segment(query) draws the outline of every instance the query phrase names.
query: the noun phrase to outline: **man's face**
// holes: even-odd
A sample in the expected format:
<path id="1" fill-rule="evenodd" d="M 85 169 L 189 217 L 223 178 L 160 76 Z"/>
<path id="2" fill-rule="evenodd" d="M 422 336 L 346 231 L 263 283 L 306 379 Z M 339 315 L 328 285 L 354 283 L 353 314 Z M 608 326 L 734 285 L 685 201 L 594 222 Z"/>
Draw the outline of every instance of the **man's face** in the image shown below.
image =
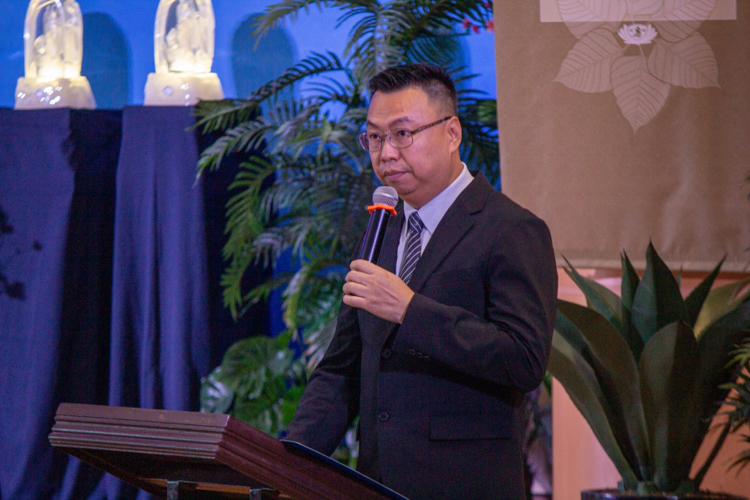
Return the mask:
<path id="1" fill-rule="evenodd" d="M 413 144 L 406 148 L 396 149 L 385 137 L 387 130 L 406 129 L 413 130 L 451 115 L 441 110 L 437 103 L 431 103 L 427 94 L 419 88 L 411 87 L 399 91 L 388 93 L 377 92 L 373 95 L 368 112 L 366 129 L 368 133 L 377 133 L 384 137 L 383 146 L 380 151 L 369 152 L 375 173 L 384 184 L 395 188 L 401 198 L 416 208 L 421 208 L 449 185 L 460 173 L 462 166 L 457 156 L 457 152 L 461 137 L 460 125 L 456 118 L 444 122 L 419 132 L 413 136 Z"/>

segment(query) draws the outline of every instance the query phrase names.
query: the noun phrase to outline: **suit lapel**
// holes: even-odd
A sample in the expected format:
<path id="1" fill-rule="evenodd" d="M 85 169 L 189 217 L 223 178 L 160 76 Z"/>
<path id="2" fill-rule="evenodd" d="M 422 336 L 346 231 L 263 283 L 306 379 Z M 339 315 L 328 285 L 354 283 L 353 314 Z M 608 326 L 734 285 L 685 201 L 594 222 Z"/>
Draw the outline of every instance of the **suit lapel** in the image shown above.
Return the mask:
<path id="1" fill-rule="evenodd" d="M 482 210 L 486 200 L 492 188 L 481 173 L 478 173 L 475 178 L 459 196 L 442 218 L 418 262 L 410 281 L 410 287 L 416 292 L 420 291 L 429 277 L 460 241 L 466 233 L 474 224 L 474 220 L 471 215 Z"/>
<path id="2" fill-rule="evenodd" d="M 493 189 L 482 173 L 477 173 L 474 180 L 459 196 L 446 213 L 436 229 L 416 266 L 409 285 L 417 293 L 421 290 L 427 279 L 474 224 L 471 215 L 482 210 L 488 196 Z M 395 273 L 398 245 L 404 221 L 403 209 L 398 215 L 390 220 L 381 250 L 378 266 Z M 386 341 L 398 328 L 399 324 L 390 322 L 373 316 L 375 328 L 371 335 L 380 350 Z"/>

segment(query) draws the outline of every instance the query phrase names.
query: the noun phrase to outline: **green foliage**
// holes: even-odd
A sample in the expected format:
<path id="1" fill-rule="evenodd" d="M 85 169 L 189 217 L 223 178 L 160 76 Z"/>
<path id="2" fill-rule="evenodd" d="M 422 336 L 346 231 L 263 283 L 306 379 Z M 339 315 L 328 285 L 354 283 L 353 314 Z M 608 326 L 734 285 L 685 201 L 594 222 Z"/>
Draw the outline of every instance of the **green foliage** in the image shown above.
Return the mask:
<path id="1" fill-rule="evenodd" d="M 737 432 L 742 429 L 746 431 L 750 430 L 750 340 L 747 340 L 733 352 L 734 356 L 730 362 L 731 366 L 738 366 L 737 376 L 735 380 L 723 386 L 723 388 L 733 391 L 725 403 L 732 409 L 724 413 L 728 418 L 727 424 L 732 432 Z M 746 466 L 750 465 L 750 434 L 744 434 L 740 436 L 748 446 L 735 459 L 730 467 L 739 467 L 740 470 Z"/>
<path id="2" fill-rule="evenodd" d="M 202 380 L 201 395 L 201 412 L 227 413 L 231 410 L 231 414 L 270 434 L 274 435 L 286 427 L 293 417 L 296 404 L 305 384 L 305 371 L 301 363 L 294 360 L 293 354 L 287 347 L 291 338 L 287 336 L 281 336 L 274 339 L 262 336 L 246 338 L 234 344 L 226 353 L 221 365 Z"/>
<path id="3" fill-rule="evenodd" d="M 740 293 L 750 279 L 711 289 L 722 263 L 684 300 L 680 294 L 678 281 L 650 244 L 643 278 L 639 278 L 628 258 L 623 254 L 623 277 L 620 297 L 577 272 L 572 266 L 566 271 L 586 296 L 588 308 L 560 300 L 549 370 L 562 384 L 622 476 L 624 489 L 639 492 L 689 492 L 699 489 L 701 477 L 689 478 L 690 468 L 712 418 L 731 388 L 739 389 L 746 378 L 733 385 L 739 365 L 750 357 L 748 353 L 738 354 L 728 363 L 729 356 L 738 343 L 750 335 L 750 292 Z M 737 411 L 747 411 L 741 400 L 735 399 Z M 734 417 L 739 421 L 743 416 L 737 412 Z"/>

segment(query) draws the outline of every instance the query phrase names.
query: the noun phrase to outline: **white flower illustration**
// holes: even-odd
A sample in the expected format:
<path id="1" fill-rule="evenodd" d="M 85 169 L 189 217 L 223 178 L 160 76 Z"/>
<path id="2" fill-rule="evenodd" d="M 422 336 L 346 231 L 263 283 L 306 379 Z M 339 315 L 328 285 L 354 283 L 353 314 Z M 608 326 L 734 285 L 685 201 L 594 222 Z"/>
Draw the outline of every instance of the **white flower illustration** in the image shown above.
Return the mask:
<path id="1" fill-rule="evenodd" d="M 673 86 L 695 89 L 718 86 L 718 67 L 711 47 L 697 30 L 715 7 L 716 0 L 557 0 L 563 20 L 573 34 L 579 39 L 563 61 L 555 80 L 574 90 L 590 93 L 613 91 L 621 111 L 635 131 L 650 122 L 662 109 Z"/>
<path id="2" fill-rule="evenodd" d="M 634 45 L 649 45 L 658 34 L 655 28 L 650 24 L 638 24 L 623 25 L 618 32 L 618 34 L 625 44 Z"/>

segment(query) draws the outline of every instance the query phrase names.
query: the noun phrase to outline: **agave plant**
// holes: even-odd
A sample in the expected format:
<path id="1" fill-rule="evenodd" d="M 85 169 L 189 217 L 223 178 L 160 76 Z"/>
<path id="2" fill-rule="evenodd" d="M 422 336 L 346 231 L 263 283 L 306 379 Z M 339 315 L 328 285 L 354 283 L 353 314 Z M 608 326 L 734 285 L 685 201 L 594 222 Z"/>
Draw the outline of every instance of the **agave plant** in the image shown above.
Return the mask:
<path id="1" fill-rule="evenodd" d="M 567 272 L 586 296 L 587 307 L 560 300 L 549 369 L 567 391 L 622 477 L 620 489 L 642 493 L 661 492 L 689 493 L 698 490 L 712 456 L 693 479 L 689 477 L 691 466 L 710 425 L 710 421 L 729 391 L 725 384 L 735 380 L 737 360 L 730 364 L 730 353 L 750 332 L 750 292 L 741 293 L 749 279 L 711 289 L 723 261 L 684 300 L 680 293 L 679 281 L 660 258 L 653 246 L 648 245 L 646 270 L 640 279 L 626 254 L 622 255 L 622 288 L 620 297 L 601 285 L 580 275 L 572 265 Z"/>

